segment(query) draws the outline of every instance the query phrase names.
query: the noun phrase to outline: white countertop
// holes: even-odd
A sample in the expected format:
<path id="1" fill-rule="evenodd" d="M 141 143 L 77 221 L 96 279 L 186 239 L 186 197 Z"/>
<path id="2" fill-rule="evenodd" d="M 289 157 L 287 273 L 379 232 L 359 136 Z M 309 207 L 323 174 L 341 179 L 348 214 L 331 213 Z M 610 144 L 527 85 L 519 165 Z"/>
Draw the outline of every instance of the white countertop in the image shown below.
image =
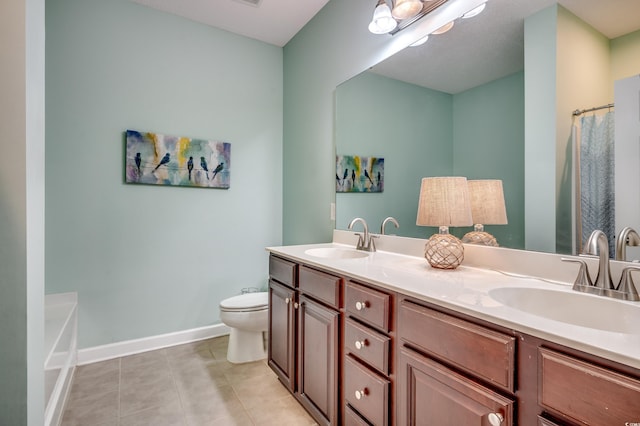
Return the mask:
<path id="1" fill-rule="evenodd" d="M 504 305 L 490 296 L 490 290 L 507 287 L 523 287 L 573 293 L 570 283 L 536 278 L 463 265 L 454 270 L 439 270 L 430 267 L 424 258 L 380 250 L 358 259 L 344 259 L 322 258 L 305 254 L 306 249 L 329 247 L 353 249 L 353 246 L 335 243 L 268 247 L 269 252 L 348 277 L 365 281 L 375 285 L 506 327 L 633 367 L 640 369 L 640 302 L 626 302 L 580 293 L 585 297 L 596 298 L 605 304 L 618 303 L 626 307 L 636 325 L 632 332 L 624 333 L 579 326 L 546 318 Z M 598 319 L 599 312 L 590 312 Z M 630 321 L 628 316 L 621 320 Z M 606 318 L 610 322 L 616 318 Z"/>

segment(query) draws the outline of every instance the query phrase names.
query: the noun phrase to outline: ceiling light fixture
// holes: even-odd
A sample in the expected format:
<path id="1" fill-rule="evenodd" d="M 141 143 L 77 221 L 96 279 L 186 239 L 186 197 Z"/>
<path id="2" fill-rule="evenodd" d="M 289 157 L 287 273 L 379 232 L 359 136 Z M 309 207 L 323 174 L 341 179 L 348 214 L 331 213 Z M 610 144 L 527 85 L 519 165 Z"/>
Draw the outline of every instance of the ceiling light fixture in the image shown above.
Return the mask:
<path id="1" fill-rule="evenodd" d="M 485 2 L 462 15 L 462 18 L 465 19 L 471 18 L 476 16 L 482 12 L 485 8 L 486 4 L 486 2 Z"/>
<path id="2" fill-rule="evenodd" d="M 454 0 L 377 0 L 373 18 L 369 25 L 369 31 L 375 34 L 394 34 L 413 24 L 446 3 Z"/>
<path id="3" fill-rule="evenodd" d="M 428 35 L 421 38 L 414 42 L 415 43 L 410 44 L 411 47 L 416 47 L 422 45 L 428 40 L 429 36 Z"/>
<path id="4" fill-rule="evenodd" d="M 445 33 L 449 31 L 454 25 L 454 21 L 451 21 L 432 32 L 432 34 L 436 35 L 440 35 Z"/>
<path id="5" fill-rule="evenodd" d="M 397 25 L 397 21 L 393 17 L 390 9 L 385 0 L 379 0 L 376 7 L 374 11 L 373 18 L 368 27 L 370 32 L 376 34 L 386 34 L 395 29 Z"/>
<path id="6" fill-rule="evenodd" d="M 401 20 L 408 19 L 414 17 L 420 13 L 423 7 L 422 1 L 418 0 L 395 0 L 395 2 L 391 13 L 394 18 Z"/>

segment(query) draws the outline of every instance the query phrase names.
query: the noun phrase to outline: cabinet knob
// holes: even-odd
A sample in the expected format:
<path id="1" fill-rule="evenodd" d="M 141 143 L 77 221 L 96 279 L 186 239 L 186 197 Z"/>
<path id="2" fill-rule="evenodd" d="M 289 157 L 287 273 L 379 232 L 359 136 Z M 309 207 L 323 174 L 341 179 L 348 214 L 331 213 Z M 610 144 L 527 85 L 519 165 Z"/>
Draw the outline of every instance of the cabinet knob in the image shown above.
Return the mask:
<path id="1" fill-rule="evenodd" d="M 361 302 L 359 301 L 355 303 L 356 310 L 361 311 L 368 307 L 368 302 Z"/>
<path id="2" fill-rule="evenodd" d="M 298 309 L 299 305 L 297 302 L 294 302 L 294 309 Z"/>
<path id="3" fill-rule="evenodd" d="M 365 347 L 368 343 L 366 339 L 364 339 L 360 341 L 356 341 L 355 344 L 356 349 L 360 350 L 361 349 Z"/>
<path id="4" fill-rule="evenodd" d="M 488 415 L 488 420 L 491 426 L 498 426 L 502 425 L 504 418 L 502 414 L 498 413 L 491 413 L 489 414 Z"/>
<path id="5" fill-rule="evenodd" d="M 360 400 L 365 397 L 368 393 L 368 392 L 367 388 L 363 388 L 365 389 L 355 391 L 355 396 L 357 400 Z"/>
<path id="6" fill-rule="evenodd" d="M 287 297 L 286 299 L 285 297 L 285 304 L 289 304 L 291 300 L 289 300 L 291 299 Z"/>

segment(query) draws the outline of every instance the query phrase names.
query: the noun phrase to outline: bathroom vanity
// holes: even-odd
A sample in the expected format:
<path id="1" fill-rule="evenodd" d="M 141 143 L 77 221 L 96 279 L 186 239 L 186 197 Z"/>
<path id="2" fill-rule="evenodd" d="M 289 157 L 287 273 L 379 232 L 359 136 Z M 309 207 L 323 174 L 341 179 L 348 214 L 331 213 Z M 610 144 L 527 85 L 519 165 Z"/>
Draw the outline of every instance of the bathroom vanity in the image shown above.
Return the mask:
<path id="1" fill-rule="evenodd" d="M 270 281 L 269 366 L 319 424 L 332 425 L 432 425 L 620 425 L 640 423 L 640 304 L 615 301 L 620 316 L 618 323 L 599 322 L 592 305 L 586 305 L 587 314 L 577 319 L 552 316 L 555 303 L 549 303 L 550 318 L 511 302 L 510 293 L 520 292 L 532 304 L 540 291 L 545 297 L 572 300 L 571 284 L 509 274 L 465 265 L 453 271 L 432 270 L 421 257 L 382 251 L 361 255 L 349 245 L 329 244 L 270 248 Z M 579 295 L 592 304 L 595 296 Z M 595 318 L 595 326 L 580 322 Z M 601 301 L 608 310 L 612 301 Z"/>

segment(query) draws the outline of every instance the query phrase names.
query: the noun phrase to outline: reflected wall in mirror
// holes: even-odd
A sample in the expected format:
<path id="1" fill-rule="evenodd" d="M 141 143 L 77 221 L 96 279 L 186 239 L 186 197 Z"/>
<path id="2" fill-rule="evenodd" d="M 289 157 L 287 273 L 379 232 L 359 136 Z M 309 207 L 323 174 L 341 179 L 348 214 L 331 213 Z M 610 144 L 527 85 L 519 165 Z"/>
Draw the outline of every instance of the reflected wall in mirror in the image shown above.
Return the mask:
<path id="1" fill-rule="evenodd" d="M 613 81 L 640 72 L 640 30 L 624 36 L 631 29 L 640 29 L 640 13 L 632 15 L 635 22 L 617 25 L 614 31 L 627 31 L 613 35 L 607 27 L 598 26 L 599 31 L 553 1 L 490 0 L 484 12 L 474 19 L 458 22 L 449 33 L 430 37 L 426 44 L 418 48 L 408 48 L 369 70 L 341 84 L 336 90 L 336 154 L 341 155 L 359 154 L 385 157 L 385 191 L 380 194 L 336 194 L 336 229 L 345 229 L 352 217 L 364 217 L 373 231 L 377 230 L 385 217 L 394 216 L 400 223 L 400 228 L 392 232 L 404 236 L 426 238 L 437 230 L 415 226 L 420 180 L 426 176 L 460 175 L 472 179 L 502 179 L 509 223 L 501 226 L 487 226 L 487 231 L 495 236 L 502 247 L 529 248 L 527 230 L 554 227 L 543 218 L 525 214 L 525 187 L 531 188 L 533 181 L 525 184 L 526 170 L 539 170 L 540 179 L 554 175 L 557 204 L 550 205 L 559 230 L 548 251 L 569 252 L 572 246 L 571 169 L 571 131 L 573 110 L 613 102 Z M 525 158 L 525 145 L 532 142 L 524 124 L 541 111 L 525 111 L 532 97 L 549 89 L 562 84 L 545 114 L 552 113 L 557 156 L 541 167 L 533 158 Z M 581 39 L 585 27 L 596 33 L 607 49 L 607 74 L 601 84 L 608 88 L 586 97 L 593 79 L 591 67 L 579 68 L 592 48 Z M 550 28 L 558 46 L 544 44 L 550 39 L 530 37 L 525 41 L 525 23 L 534 19 L 533 29 Z M 588 18 L 599 6 L 591 0 L 559 2 Z M 525 62 L 525 50 L 543 52 L 544 63 L 537 62 L 527 73 Z M 617 3 L 622 9 L 616 11 L 629 18 L 631 1 Z M 463 228 L 450 230 L 459 237 L 471 228 Z M 550 78 L 537 72 L 540 68 L 553 73 Z"/>

